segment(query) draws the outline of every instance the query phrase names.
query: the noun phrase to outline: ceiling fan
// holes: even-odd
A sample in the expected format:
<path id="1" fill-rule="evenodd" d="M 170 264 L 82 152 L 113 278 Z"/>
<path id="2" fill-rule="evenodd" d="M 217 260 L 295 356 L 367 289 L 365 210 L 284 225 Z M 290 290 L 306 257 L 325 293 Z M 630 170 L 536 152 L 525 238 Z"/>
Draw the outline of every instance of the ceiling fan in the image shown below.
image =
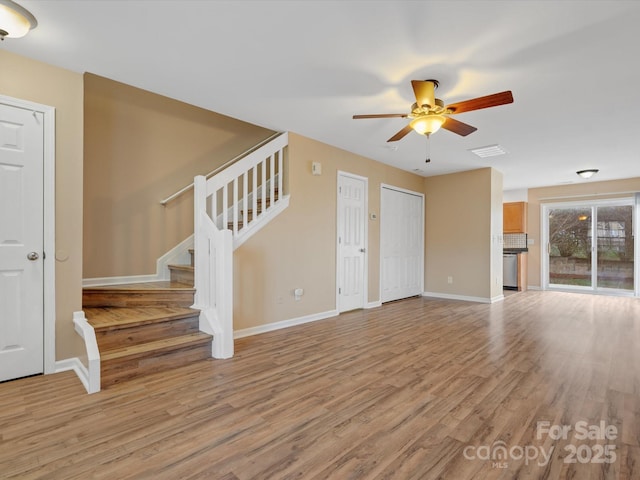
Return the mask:
<path id="1" fill-rule="evenodd" d="M 477 128 L 454 119 L 450 115 L 512 103 L 513 99 L 511 90 L 451 104 L 445 106 L 443 101 L 435 97 L 435 90 L 440 85 L 437 80 L 431 79 L 427 80 L 412 80 L 411 82 L 417 103 L 412 104 L 411 113 L 354 115 L 352 119 L 385 118 L 391 118 L 398 117 L 411 119 L 410 123 L 386 141 L 393 142 L 401 139 L 413 130 L 428 137 L 442 127 L 447 130 L 462 136 L 466 136 L 474 132 Z"/>

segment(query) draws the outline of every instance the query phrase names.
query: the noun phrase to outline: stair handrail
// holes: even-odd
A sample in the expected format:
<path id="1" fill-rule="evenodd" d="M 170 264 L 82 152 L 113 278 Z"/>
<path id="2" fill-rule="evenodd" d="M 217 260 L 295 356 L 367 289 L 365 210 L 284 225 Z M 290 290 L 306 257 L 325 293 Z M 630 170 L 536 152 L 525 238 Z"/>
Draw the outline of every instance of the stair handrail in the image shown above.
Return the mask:
<path id="1" fill-rule="evenodd" d="M 209 179 L 218 173 L 242 159 L 284 133 L 286 132 L 275 132 L 267 138 L 255 145 L 244 151 L 205 175 L 204 174 L 205 179 Z M 193 182 L 179 190 L 173 194 L 160 201 L 161 206 L 165 206 L 170 202 L 195 187 Z"/>

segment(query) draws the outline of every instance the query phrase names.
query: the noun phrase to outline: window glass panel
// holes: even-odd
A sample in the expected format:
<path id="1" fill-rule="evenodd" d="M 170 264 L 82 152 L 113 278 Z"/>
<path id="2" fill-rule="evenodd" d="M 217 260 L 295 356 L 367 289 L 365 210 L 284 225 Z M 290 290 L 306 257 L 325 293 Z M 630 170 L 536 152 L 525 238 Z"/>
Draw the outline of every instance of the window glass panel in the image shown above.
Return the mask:
<path id="1" fill-rule="evenodd" d="M 592 287 L 592 209 L 587 207 L 577 207 L 575 208 L 554 208 L 549 210 L 549 284 L 554 285 Z"/>
<path id="2" fill-rule="evenodd" d="M 630 290 L 634 290 L 634 244 L 632 220 L 633 216 L 633 208 L 630 204 L 620 206 L 603 206 L 597 208 L 597 287 Z"/>

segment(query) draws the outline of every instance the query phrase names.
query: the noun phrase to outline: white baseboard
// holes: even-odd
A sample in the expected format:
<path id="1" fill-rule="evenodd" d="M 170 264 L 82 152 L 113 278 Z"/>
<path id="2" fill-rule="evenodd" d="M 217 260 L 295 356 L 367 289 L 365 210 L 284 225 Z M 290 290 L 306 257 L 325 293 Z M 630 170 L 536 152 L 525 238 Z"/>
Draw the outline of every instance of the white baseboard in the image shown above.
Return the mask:
<path id="1" fill-rule="evenodd" d="M 529 290 L 540 291 L 543 289 L 539 286 L 527 286 L 528 291 Z"/>
<path id="2" fill-rule="evenodd" d="M 378 301 L 370 302 L 367 303 L 364 308 L 367 309 L 377 308 L 382 306 L 382 303 L 379 299 Z"/>
<path id="3" fill-rule="evenodd" d="M 298 325 L 312 322 L 338 316 L 339 312 L 336 310 L 329 310 L 331 311 L 322 312 L 292 319 L 272 323 L 254 327 L 234 331 L 234 339 L 236 339 L 273 331 Z"/>
<path id="4" fill-rule="evenodd" d="M 75 372 L 85 388 L 88 393 L 90 389 L 89 374 L 88 369 L 84 365 L 77 356 L 72 358 L 64 359 L 65 360 L 56 361 L 55 366 L 55 373 L 59 373 L 71 370 Z"/>
<path id="5" fill-rule="evenodd" d="M 497 300 L 491 298 L 485 297 L 481 297 L 467 296 L 451 294 L 432 292 L 423 292 L 422 296 L 429 297 L 454 300 L 459 300 L 472 302 L 483 303 L 492 303 Z M 497 299 L 499 297 L 493 297 Z"/>

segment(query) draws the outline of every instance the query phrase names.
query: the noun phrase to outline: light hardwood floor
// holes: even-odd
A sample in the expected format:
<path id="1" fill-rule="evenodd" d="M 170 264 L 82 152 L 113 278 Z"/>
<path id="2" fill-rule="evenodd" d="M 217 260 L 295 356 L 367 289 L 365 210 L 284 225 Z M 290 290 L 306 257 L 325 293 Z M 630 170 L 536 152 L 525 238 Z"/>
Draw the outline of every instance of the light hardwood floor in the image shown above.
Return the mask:
<path id="1" fill-rule="evenodd" d="M 335 318 L 238 340 L 234 359 L 206 361 L 132 381 L 89 396 L 72 373 L 30 378 L 0 384 L 0 478 L 90 479 L 388 479 L 640 479 L 640 299 L 529 291 L 513 295 L 493 305 L 422 298 L 408 299 L 371 310 L 350 312 Z M 582 420 L 587 426 L 603 424 L 617 430 L 614 439 L 584 440 L 575 437 Z M 571 427 L 566 439 L 553 440 L 546 432 L 537 435 L 538 422 Z M 603 452 L 606 445 L 613 445 L 616 458 L 612 463 L 580 463 Z M 497 453 L 499 444 L 508 448 L 508 457 L 500 461 L 483 460 L 483 446 Z M 548 462 L 518 458 L 522 452 L 539 453 L 553 451 Z"/>

